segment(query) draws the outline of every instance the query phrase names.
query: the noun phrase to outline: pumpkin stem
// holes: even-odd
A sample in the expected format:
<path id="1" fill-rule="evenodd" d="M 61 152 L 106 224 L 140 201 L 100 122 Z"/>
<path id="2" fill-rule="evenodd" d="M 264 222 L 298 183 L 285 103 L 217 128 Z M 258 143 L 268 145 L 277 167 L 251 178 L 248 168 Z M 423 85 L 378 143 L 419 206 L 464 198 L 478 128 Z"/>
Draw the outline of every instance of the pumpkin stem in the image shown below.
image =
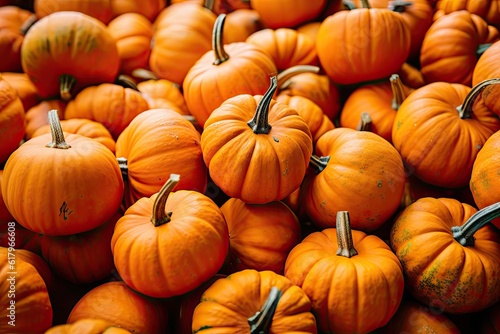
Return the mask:
<path id="1" fill-rule="evenodd" d="M 127 158 L 123 157 L 118 157 L 120 158 L 116 158 L 117 161 L 123 178 L 124 180 L 128 179 L 128 164 Z"/>
<path id="2" fill-rule="evenodd" d="M 478 47 L 478 48 L 475 53 L 477 58 L 481 57 L 484 52 L 493 44 L 491 43 L 488 43 L 484 44 L 480 44 Z"/>
<path id="3" fill-rule="evenodd" d="M 71 91 L 74 87 L 76 83 L 76 78 L 71 75 L 67 74 L 65 74 L 60 76 L 59 80 L 60 84 L 60 95 L 62 100 L 67 101 L 71 100 L 72 96 Z"/>
<path id="4" fill-rule="evenodd" d="M 213 9 L 214 0 L 205 0 L 204 3 L 204 5 L 203 6 L 208 9 L 212 11 Z"/>
<path id="5" fill-rule="evenodd" d="M 391 88 L 393 96 L 392 103 L 392 109 L 396 110 L 397 111 L 405 99 L 406 98 L 403 85 L 401 80 L 398 74 L 393 74 L 390 78 Z"/>
<path id="6" fill-rule="evenodd" d="M 319 157 L 313 154 L 310 158 L 309 165 L 309 166 L 313 168 L 315 172 L 315 174 L 318 174 L 322 172 L 327 166 L 330 159 L 330 156 L 323 156 Z"/>
<path id="7" fill-rule="evenodd" d="M 20 28 L 20 31 L 22 35 L 26 35 L 26 34 L 32 26 L 36 23 L 38 19 L 37 20 L 36 14 L 32 14 L 24 21 Z"/>
<path id="8" fill-rule="evenodd" d="M 352 1 L 350 0 L 343 0 L 342 3 L 345 9 L 348 10 L 352 10 L 356 9 L 356 7 Z"/>
<path id="9" fill-rule="evenodd" d="M 367 112 L 362 112 L 360 116 L 360 118 L 358 124 L 356 128 L 357 131 L 371 131 L 372 129 L 372 120 L 370 114 Z"/>
<path id="10" fill-rule="evenodd" d="M 280 90 L 286 89 L 290 86 L 291 82 L 289 79 L 296 75 L 304 73 L 319 73 L 320 69 L 319 67 L 310 65 L 296 65 L 285 70 L 279 73 L 277 77 L 277 84 Z"/>
<path id="11" fill-rule="evenodd" d="M 368 0 L 361 0 L 362 8 L 371 9 L 371 6 Z"/>
<path id="12" fill-rule="evenodd" d="M 120 74 L 116 79 L 114 83 L 115 84 L 121 86 L 125 88 L 129 88 L 134 90 L 138 92 L 140 92 L 137 86 L 135 81 L 129 76 L 128 75 Z"/>
<path id="13" fill-rule="evenodd" d="M 487 79 L 479 83 L 470 90 L 465 99 L 463 104 L 456 108 L 459 113 L 460 119 L 471 119 L 472 115 L 473 107 L 477 98 L 487 86 L 500 83 L 500 78 L 493 78 L 491 79 Z"/>
<path id="14" fill-rule="evenodd" d="M 217 18 L 214 25 L 212 36 L 212 48 L 215 54 L 215 59 L 213 63 L 215 65 L 219 65 L 228 60 L 230 56 L 226 52 L 223 46 L 223 28 L 226 16 L 226 14 L 220 14 Z"/>
<path id="15" fill-rule="evenodd" d="M 275 311 L 282 295 L 282 292 L 278 288 L 273 286 L 270 291 L 269 295 L 260 311 L 248 319 L 248 322 L 250 326 L 250 334 L 268 334 L 271 326 Z"/>
<path id="16" fill-rule="evenodd" d="M 51 133 L 52 137 L 52 141 L 44 146 L 51 148 L 66 149 L 72 147 L 66 143 L 64 135 L 59 118 L 57 110 L 53 109 L 48 112 L 48 120 Z"/>
<path id="17" fill-rule="evenodd" d="M 473 214 L 462 226 L 455 226 L 451 228 L 453 235 L 454 239 L 458 242 L 463 246 L 474 246 L 475 240 L 474 235 L 477 231 L 483 227 L 493 219 L 500 216 L 500 202 L 497 202 L 482 209 Z"/>
<path id="18" fill-rule="evenodd" d="M 336 255 L 345 257 L 350 258 L 358 254 L 358 253 L 354 247 L 352 236 L 352 231 L 350 225 L 349 213 L 346 211 L 338 211 L 336 218 L 336 228 L 338 243 L 338 249 Z"/>
<path id="19" fill-rule="evenodd" d="M 277 87 L 277 81 L 276 76 L 272 76 L 270 80 L 271 80 L 270 86 L 260 101 L 257 106 L 256 111 L 252 119 L 247 122 L 248 126 L 252 129 L 255 134 L 268 134 L 272 127 L 268 122 L 269 107 L 273 96 L 276 91 Z"/>
<path id="20" fill-rule="evenodd" d="M 388 5 L 388 9 L 393 11 L 396 12 L 401 13 L 405 12 L 406 8 L 407 7 L 412 5 L 412 2 L 404 1 L 394 1 Z"/>
<path id="21" fill-rule="evenodd" d="M 180 174 L 170 174 L 170 176 L 166 183 L 163 186 L 158 193 L 153 206 L 153 213 L 151 219 L 151 221 L 155 227 L 157 227 L 169 222 L 170 222 L 171 218 L 172 212 L 166 212 L 165 209 L 166 203 L 170 193 L 180 180 Z"/>

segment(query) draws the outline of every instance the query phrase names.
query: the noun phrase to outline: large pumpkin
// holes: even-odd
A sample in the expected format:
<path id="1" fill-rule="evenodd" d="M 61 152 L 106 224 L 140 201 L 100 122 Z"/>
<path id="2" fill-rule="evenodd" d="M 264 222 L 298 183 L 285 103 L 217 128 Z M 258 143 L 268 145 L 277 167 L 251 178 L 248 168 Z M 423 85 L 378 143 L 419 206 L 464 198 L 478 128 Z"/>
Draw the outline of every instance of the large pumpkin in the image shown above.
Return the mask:
<path id="1" fill-rule="evenodd" d="M 318 17 L 327 6 L 327 0 L 314 0 L 310 1 L 296 0 L 291 1 L 287 0 L 250 0 L 250 7 L 258 12 L 264 25 L 265 26 L 271 29 L 286 28 L 293 28 L 305 22 L 310 21 Z"/>
<path id="2" fill-rule="evenodd" d="M 460 1 L 448 0 L 436 0 L 436 8 L 435 19 L 443 15 L 449 14 L 456 11 L 465 10 L 481 17 L 488 22 L 488 24 L 494 25 L 498 28 L 500 28 L 500 8 L 495 1 L 467 0 Z"/>
<path id="3" fill-rule="evenodd" d="M 299 187 L 304 177 L 312 150 L 312 140 L 310 131 L 307 125 L 295 110 L 282 103 L 277 103 L 272 97 L 276 90 L 276 77 L 272 77 L 270 87 L 264 96 L 239 95 L 227 100 L 209 116 L 205 124 L 201 139 L 203 158 L 213 181 L 221 190 L 231 197 L 238 198 L 248 203 L 255 204 L 262 204 L 283 199 Z"/>
<path id="4" fill-rule="evenodd" d="M 5 203 L 9 211 L 20 224 L 33 231 L 49 235 L 67 235 L 87 231 L 101 225 L 117 211 L 122 199 L 124 186 L 119 166 L 113 153 L 105 146 L 89 138 L 75 134 L 63 135 L 57 115 L 57 111 L 53 110 L 48 113 L 52 136 L 47 134 L 31 139 L 18 148 L 9 158 L 5 165 L 2 182 L 2 192 Z"/>
<path id="5" fill-rule="evenodd" d="M 33 20 L 34 15 L 29 11 L 16 6 L 5 6 L 0 8 L 0 53 L 2 56 L 2 60 L 0 63 L 0 72 L 22 72 L 20 51 L 24 38 L 24 33 L 22 30 L 23 25 L 29 21 Z"/>
<path id="6" fill-rule="evenodd" d="M 40 19 L 56 12 L 69 11 L 79 12 L 90 16 L 100 21 L 105 24 L 108 24 L 112 17 L 112 7 L 111 0 L 77 0 L 79 1 L 71 0 L 35 0 L 33 5 L 35 13 L 38 19 Z"/>
<path id="7" fill-rule="evenodd" d="M 500 233 L 488 221 L 500 215 L 500 204 L 496 203 L 480 211 L 471 206 L 453 199 L 428 197 L 419 199 L 402 211 L 395 221 L 391 231 L 390 240 L 391 247 L 403 265 L 406 285 L 410 293 L 419 301 L 447 313 L 460 314 L 480 311 L 500 300 Z"/>
<path id="8" fill-rule="evenodd" d="M 111 243 L 115 266 L 122 279 L 133 289 L 145 295 L 158 298 L 166 298 L 184 294 L 196 288 L 218 272 L 224 262 L 229 246 L 228 228 L 221 211 L 211 199 L 199 192 L 188 190 L 182 190 L 171 192 L 179 180 L 179 175 L 173 173 L 158 193 L 150 197 L 144 197 L 130 206 L 116 224 Z"/>
<path id="9" fill-rule="evenodd" d="M 259 271 L 247 269 L 217 280 L 204 292 L 198 305 L 194 310 L 192 326 L 193 333 L 202 332 L 208 334 L 234 334 L 285 333 L 296 333 L 313 334 L 317 333 L 315 316 L 311 313 L 311 303 L 309 299 L 300 288 L 296 286 L 286 278 L 271 271 Z"/>
<path id="10" fill-rule="evenodd" d="M 285 275 L 292 283 L 301 287 L 310 299 L 318 324 L 318 329 L 325 332 L 344 333 L 367 333 L 386 324 L 396 312 L 402 299 L 404 287 L 403 273 L 400 262 L 383 240 L 373 235 L 368 235 L 361 231 L 351 230 L 349 222 L 349 213 L 345 211 L 338 211 L 336 221 L 336 228 L 330 228 L 310 234 L 290 252 L 285 265 Z"/>
<path id="11" fill-rule="evenodd" d="M 75 93 L 88 86 L 108 82 L 113 82 L 118 73 L 120 65 L 120 59 L 115 41 L 106 30 L 106 26 L 98 20 L 79 12 L 56 12 L 45 17 L 36 22 L 29 30 L 24 39 L 21 50 L 21 58 L 23 70 L 30 78 L 37 89 L 40 96 L 44 98 L 55 98 L 59 96 L 65 100 L 70 100 Z"/>
<path id="12" fill-rule="evenodd" d="M 25 134 L 25 113 L 23 105 L 14 88 L 0 75 L 0 141 L 2 144 L 0 147 L 0 164 L 6 161 L 9 156 L 18 148 Z"/>

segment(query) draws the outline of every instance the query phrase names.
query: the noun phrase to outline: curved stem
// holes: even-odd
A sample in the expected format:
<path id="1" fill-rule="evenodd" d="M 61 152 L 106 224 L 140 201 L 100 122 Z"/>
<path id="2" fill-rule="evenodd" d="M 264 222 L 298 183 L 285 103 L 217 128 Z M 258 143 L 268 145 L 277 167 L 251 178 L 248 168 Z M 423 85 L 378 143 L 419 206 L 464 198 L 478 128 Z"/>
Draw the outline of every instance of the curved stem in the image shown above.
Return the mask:
<path id="1" fill-rule="evenodd" d="M 330 159 L 330 156 L 323 156 L 319 157 L 316 155 L 311 155 L 309 163 L 309 166 L 314 169 L 316 175 L 322 172 L 327 166 Z"/>
<path id="2" fill-rule="evenodd" d="M 371 131 L 372 129 L 372 120 L 370 114 L 367 112 L 362 112 L 360 116 L 360 119 L 356 128 L 357 131 Z"/>
<path id="3" fill-rule="evenodd" d="M 273 96 L 276 91 L 277 87 L 277 81 L 276 76 L 272 76 L 270 80 L 272 80 L 270 86 L 258 104 L 254 115 L 252 119 L 247 122 L 248 126 L 252 129 L 255 134 L 268 134 L 272 127 L 268 122 L 268 117 L 270 104 Z"/>
<path id="4" fill-rule="evenodd" d="M 358 254 L 358 253 L 354 247 L 350 225 L 349 213 L 346 211 L 338 211 L 336 218 L 336 228 L 338 243 L 338 249 L 336 253 L 339 256 L 350 258 Z"/>
<path id="5" fill-rule="evenodd" d="M 65 138 L 59 118 L 57 110 L 53 109 L 48 112 L 48 120 L 51 133 L 52 137 L 52 141 L 44 146 L 51 148 L 66 149 L 72 147 L 65 142 Z"/>
<path id="6" fill-rule="evenodd" d="M 122 175 L 122 177 L 125 180 L 129 179 L 128 178 L 128 162 L 127 158 L 123 157 L 116 158 L 117 161 Z"/>
<path id="7" fill-rule="evenodd" d="M 215 54 L 215 59 L 213 63 L 215 65 L 221 64 L 229 59 L 229 55 L 225 52 L 223 41 L 223 30 L 226 14 L 220 14 L 217 18 L 214 25 L 212 36 L 212 48 Z"/>
<path id="8" fill-rule="evenodd" d="M 493 78 L 491 79 L 487 79 L 479 83 L 470 90 L 465 99 L 463 104 L 456 108 L 459 113 L 460 119 L 471 119 L 472 117 L 473 107 L 476 99 L 482 92 L 486 87 L 491 85 L 500 83 L 500 78 Z"/>
<path id="9" fill-rule="evenodd" d="M 477 58 L 481 57 L 484 52 L 492 45 L 492 43 L 489 43 L 485 44 L 480 44 L 478 47 L 478 48 L 475 53 Z"/>
<path id="10" fill-rule="evenodd" d="M 393 11 L 396 12 L 401 13 L 405 12 L 406 8 L 407 7 L 412 5 L 413 4 L 412 2 L 404 1 L 394 1 L 388 5 L 388 9 Z"/>
<path id="11" fill-rule="evenodd" d="M 362 8 L 371 9 L 371 6 L 368 0 L 361 0 L 362 6 Z"/>
<path id="12" fill-rule="evenodd" d="M 60 84 L 60 95 L 62 100 L 67 101 L 71 100 L 72 96 L 71 91 L 74 87 L 77 81 L 76 78 L 71 75 L 67 74 L 65 74 L 60 76 L 59 80 Z"/>
<path id="13" fill-rule="evenodd" d="M 284 90 L 285 89 L 289 86 L 291 82 L 289 81 L 293 76 L 304 73 L 319 73 L 320 69 L 319 67 L 310 65 L 297 65 L 292 67 L 291 67 L 279 73 L 277 77 L 277 84 L 280 90 Z"/>
<path id="14" fill-rule="evenodd" d="M 170 222 L 171 218 L 172 212 L 166 212 L 165 209 L 166 203 L 170 193 L 180 180 L 180 174 L 170 174 L 170 176 L 166 183 L 163 186 L 158 193 L 153 206 L 151 221 L 155 227 L 157 227 L 166 223 Z"/>
<path id="15" fill-rule="evenodd" d="M 404 90 L 404 88 L 401 80 L 398 74 L 393 74 L 390 78 L 391 88 L 393 96 L 392 103 L 392 108 L 397 111 L 405 99 L 406 97 Z"/>
<path id="16" fill-rule="evenodd" d="M 453 235 L 454 239 L 458 242 L 463 246 L 474 246 L 475 239 L 474 238 L 474 234 L 488 223 L 495 218 L 500 217 L 500 202 L 497 202 L 482 209 L 473 214 L 462 226 L 455 226 L 451 228 Z"/>
<path id="17" fill-rule="evenodd" d="M 271 326 L 275 311 L 282 295 L 282 292 L 276 287 L 272 287 L 270 291 L 269 295 L 260 311 L 248 319 L 248 323 L 250 326 L 250 334 L 268 334 Z"/>
<path id="18" fill-rule="evenodd" d="M 146 69 L 140 68 L 136 68 L 138 69 L 135 69 L 131 72 L 132 76 L 140 79 L 147 80 L 158 80 L 158 77 L 151 71 Z"/>
<path id="19" fill-rule="evenodd" d="M 37 20 L 36 14 L 32 14 L 24 21 L 20 28 L 20 31 L 22 35 L 26 35 L 26 34 L 32 26 L 36 23 L 38 19 Z"/>
<path id="20" fill-rule="evenodd" d="M 115 84 L 121 86 L 125 88 L 129 88 L 134 90 L 140 92 L 137 86 L 135 81 L 129 76 L 128 75 L 120 74 L 116 79 L 114 83 Z"/>
<path id="21" fill-rule="evenodd" d="M 348 10 L 352 10 L 356 9 L 356 7 L 352 1 L 350 0 L 343 0 L 342 3 L 345 9 Z"/>

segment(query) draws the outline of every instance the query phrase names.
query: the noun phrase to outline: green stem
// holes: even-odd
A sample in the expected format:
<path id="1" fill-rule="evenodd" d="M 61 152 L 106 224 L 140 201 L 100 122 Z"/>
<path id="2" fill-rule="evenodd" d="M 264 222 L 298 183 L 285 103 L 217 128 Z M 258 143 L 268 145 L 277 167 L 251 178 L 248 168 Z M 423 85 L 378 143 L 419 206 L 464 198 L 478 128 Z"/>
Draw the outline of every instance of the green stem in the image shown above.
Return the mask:
<path id="1" fill-rule="evenodd" d="M 215 54 L 215 59 L 213 63 L 215 65 L 219 65 L 228 60 L 230 56 L 226 52 L 224 48 L 223 39 L 223 30 L 226 14 L 220 14 L 217 18 L 214 25 L 212 36 L 212 48 Z"/>
<path id="2" fill-rule="evenodd" d="M 170 174 L 170 177 L 160 190 L 157 196 L 153 205 L 153 210 L 152 214 L 151 221 L 155 227 L 157 227 L 169 222 L 170 222 L 171 218 L 172 212 L 166 212 L 165 208 L 166 204 L 168 198 L 170 193 L 180 180 L 180 174 Z"/>
<path id="3" fill-rule="evenodd" d="M 275 311 L 282 295 L 282 292 L 276 287 L 272 287 L 270 291 L 269 295 L 260 311 L 248 319 L 248 323 L 250 326 L 250 334 L 269 334 L 271 326 Z"/>
<path id="4" fill-rule="evenodd" d="M 393 11 L 396 12 L 401 13 L 405 12 L 406 8 L 407 7 L 412 5 L 413 4 L 412 2 L 404 1 L 394 1 L 388 5 L 388 9 Z"/>
<path id="5" fill-rule="evenodd" d="M 70 145 L 66 143 L 64 135 L 61 124 L 59 118 L 57 110 L 53 109 L 48 112 L 48 120 L 51 133 L 52 137 L 52 141 L 44 146 L 51 148 L 63 149 L 67 149 L 71 147 Z"/>
<path id="6" fill-rule="evenodd" d="M 338 243 L 338 249 L 336 253 L 339 256 L 350 258 L 358 254 L 358 253 L 354 247 L 352 236 L 352 231 L 350 226 L 350 222 L 349 213 L 346 211 L 338 211 L 336 218 L 336 228 Z"/>
<path id="7" fill-rule="evenodd" d="M 478 48 L 475 53 L 477 58 L 481 57 L 484 52 L 493 44 L 491 43 L 488 43 L 484 44 L 480 44 L 478 47 Z"/>
<path id="8" fill-rule="evenodd" d="M 121 86 L 125 88 L 129 88 L 134 90 L 140 92 L 137 86 L 135 81 L 129 76 L 124 74 L 120 74 L 116 79 L 114 83 L 115 84 Z"/>
<path id="9" fill-rule="evenodd" d="M 76 78 L 71 75 L 67 74 L 66 74 L 59 76 L 60 88 L 60 96 L 62 100 L 67 101 L 71 100 L 72 96 L 71 91 L 74 87 L 77 81 Z"/>
<path id="10" fill-rule="evenodd" d="M 342 2 L 345 9 L 348 10 L 352 10 L 356 9 L 356 6 L 354 4 L 351 0 L 343 0 Z"/>
<path id="11" fill-rule="evenodd" d="M 120 157 L 116 159 L 118 163 L 122 176 L 123 179 L 126 180 L 128 179 L 128 160 L 124 157 Z"/>
<path id="12" fill-rule="evenodd" d="M 368 0 L 361 0 L 362 8 L 371 9 L 371 6 Z"/>
<path id="13" fill-rule="evenodd" d="M 451 228 L 453 235 L 454 239 L 458 242 L 463 246 L 474 246 L 475 241 L 474 234 L 480 229 L 490 222 L 494 218 L 500 217 L 500 202 L 497 202 L 480 210 L 475 213 L 461 226 L 455 226 Z"/>
<path id="14" fill-rule="evenodd" d="M 320 69 L 319 67 L 310 65 L 296 65 L 285 70 L 279 73 L 277 77 L 277 84 L 280 90 L 286 89 L 291 83 L 290 79 L 296 75 L 304 73 L 319 73 Z"/>
<path id="15" fill-rule="evenodd" d="M 255 134 L 268 134 L 272 127 L 268 122 L 268 117 L 270 104 L 273 96 L 276 91 L 277 87 L 277 81 L 276 76 L 272 76 L 270 80 L 271 82 L 270 86 L 258 104 L 254 115 L 252 119 L 247 122 L 248 126 L 252 129 Z"/>
<path id="16" fill-rule="evenodd" d="M 318 174 L 322 172 L 327 166 L 330 159 L 330 156 L 323 156 L 319 157 L 316 155 L 311 155 L 309 163 L 309 166 L 313 168 L 315 172 L 315 174 Z"/>
<path id="17" fill-rule="evenodd" d="M 362 112 L 360 116 L 360 119 L 356 128 L 357 131 L 371 131 L 372 129 L 372 120 L 370 114 L 367 112 Z"/>
<path id="18" fill-rule="evenodd" d="M 472 119 L 473 107 L 476 100 L 485 88 L 491 85 L 500 83 L 500 78 L 494 78 L 488 79 L 483 81 L 479 83 L 470 90 L 465 99 L 463 104 L 456 108 L 459 113 L 461 119 Z"/>

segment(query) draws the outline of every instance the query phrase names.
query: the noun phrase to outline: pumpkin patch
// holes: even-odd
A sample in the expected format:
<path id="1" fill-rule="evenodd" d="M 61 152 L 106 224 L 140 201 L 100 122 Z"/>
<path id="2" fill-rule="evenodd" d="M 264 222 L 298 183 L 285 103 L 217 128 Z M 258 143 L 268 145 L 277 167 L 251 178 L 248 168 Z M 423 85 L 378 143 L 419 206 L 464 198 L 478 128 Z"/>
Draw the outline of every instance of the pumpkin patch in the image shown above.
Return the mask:
<path id="1" fill-rule="evenodd" d="M 0 270 L 7 279 L 2 282 L 0 333 L 163 334 L 309 334 L 495 333 L 499 332 L 500 288 L 500 7 L 495 1 L 479 0 L 68 0 L 0 1 Z"/>

